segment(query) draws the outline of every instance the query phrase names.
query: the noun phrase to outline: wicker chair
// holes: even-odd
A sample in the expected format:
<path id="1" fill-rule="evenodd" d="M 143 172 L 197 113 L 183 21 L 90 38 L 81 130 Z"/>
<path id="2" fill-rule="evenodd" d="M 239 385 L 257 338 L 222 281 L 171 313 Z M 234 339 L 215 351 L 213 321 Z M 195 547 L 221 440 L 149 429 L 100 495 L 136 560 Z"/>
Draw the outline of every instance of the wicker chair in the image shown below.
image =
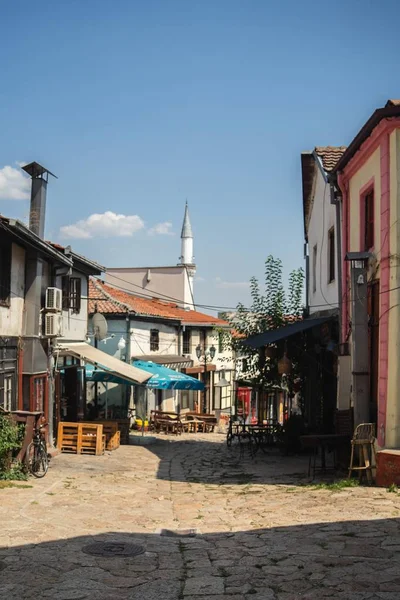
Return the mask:
<path id="1" fill-rule="evenodd" d="M 364 423 L 357 426 L 354 432 L 351 444 L 351 454 L 348 478 L 351 478 L 353 471 L 358 471 L 360 480 L 361 481 L 364 470 L 367 477 L 368 483 L 372 483 L 373 479 L 372 470 L 372 458 L 375 457 L 375 424 L 371 423 Z M 358 466 L 354 466 L 354 461 L 356 452 L 356 448 L 358 448 Z"/>

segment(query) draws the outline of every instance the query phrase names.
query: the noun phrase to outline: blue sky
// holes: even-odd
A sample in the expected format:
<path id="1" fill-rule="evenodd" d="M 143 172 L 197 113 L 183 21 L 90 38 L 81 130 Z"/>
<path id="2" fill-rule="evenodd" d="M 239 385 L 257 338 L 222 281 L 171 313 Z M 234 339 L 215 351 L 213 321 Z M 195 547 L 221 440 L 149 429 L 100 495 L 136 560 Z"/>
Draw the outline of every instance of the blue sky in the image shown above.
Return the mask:
<path id="1" fill-rule="evenodd" d="M 300 153 L 315 146 L 348 144 L 375 108 L 400 95 L 398 71 L 398 11 L 395 1 L 351 0 L 344 2 L 241 0 L 129 0 L 73 0 L 67 3 L 16 0 L 3 12 L 0 27 L 1 76 L 0 81 L 0 169 L 36 159 L 60 177 L 49 184 L 46 227 L 48 238 L 73 245 L 74 249 L 108 266 L 175 264 L 180 254 L 180 231 L 186 197 L 189 201 L 199 279 L 196 284 L 196 300 L 201 304 L 235 306 L 239 300 L 249 303 L 247 282 L 252 275 L 262 277 L 264 260 L 270 253 L 283 259 L 286 272 L 303 264 L 303 238 Z M 26 219 L 29 201 L 12 197 L 26 197 L 26 184 L 11 169 L 0 171 L 0 213 Z M 108 211 L 129 219 L 103 216 Z"/>

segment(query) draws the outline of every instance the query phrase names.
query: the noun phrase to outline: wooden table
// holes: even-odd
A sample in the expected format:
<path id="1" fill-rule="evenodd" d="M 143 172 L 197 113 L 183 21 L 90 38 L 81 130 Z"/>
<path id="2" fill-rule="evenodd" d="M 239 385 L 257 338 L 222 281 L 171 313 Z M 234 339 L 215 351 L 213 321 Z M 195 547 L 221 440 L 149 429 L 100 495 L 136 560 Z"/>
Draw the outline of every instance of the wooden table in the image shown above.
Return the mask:
<path id="1" fill-rule="evenodd" d="M 273 441 L 273 434 L 274 430 L 273 426 L 269 425 L 247 425 L 247 429 L 252 436 L 255 443 L 255 453 L 260 449 L 265 453 L 267 445 L 272 445 Z"/>
<path id="2" fill-rule="evenodd" d="M 339 434 L 310 434 L 301 436 L 300 440 L 303 447 L 312 449 L 312 453 L 309 460 L 308 476 L 310 477 L 311 473 L 311 464 L 313 461 L 313 480 L 317 470 L 324 473 L 328 470 L 336 470 L 336 452 L 337 448 L 347 443 L 349 440 L 347 435 Z M 334 452 L 334 466 L 328 468 L 326 465 L 326 452 L 331 450 Z M 320 467 L 316 467 L 316 460 L 320 449 L 321 459 Z"/>

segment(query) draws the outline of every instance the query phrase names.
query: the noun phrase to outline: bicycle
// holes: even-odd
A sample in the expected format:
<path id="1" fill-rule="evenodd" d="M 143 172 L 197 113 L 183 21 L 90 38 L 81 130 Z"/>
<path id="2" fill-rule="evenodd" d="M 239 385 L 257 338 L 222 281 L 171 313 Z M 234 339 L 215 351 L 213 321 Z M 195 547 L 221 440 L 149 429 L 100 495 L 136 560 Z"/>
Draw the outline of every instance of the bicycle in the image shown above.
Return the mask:
<path id="1" fill-rule="evenodd" d="M 35 428 L 32 441 L 27 448 L 26 457 L 26 463 L 29 473 L 38 478 L 41 478 L 45 476 L 48 470 L 48 462 L 49 464 L 46 441 L 42 429 L 48 424 L 45 423 Z"/>

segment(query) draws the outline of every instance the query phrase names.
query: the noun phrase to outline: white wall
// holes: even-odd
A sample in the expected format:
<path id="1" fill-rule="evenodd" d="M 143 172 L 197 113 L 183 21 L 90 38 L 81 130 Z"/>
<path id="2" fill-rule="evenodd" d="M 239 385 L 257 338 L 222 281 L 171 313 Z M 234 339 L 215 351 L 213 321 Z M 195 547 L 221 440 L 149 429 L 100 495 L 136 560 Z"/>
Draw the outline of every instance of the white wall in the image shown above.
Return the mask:
<path id="1" fill-rule="evenodd" d="M 105 277 L 106 283 L 119 287 L 133 294 L 138 294 L 142 293 L 149 297 L 159 297 L 167 302 L 169 301 L 184 304 L 185 300 L 185 289 L 187 282 L 186 267 L 178 265 L 173 267 L 127 268 L 111 268 L 107 269 Z M 148 273 L 150 277 L 150 281 L 148 281 Z"/>
<path id="2" fill-rule="evenodd" d="M 209 329 L 207 332 L 207 340 L 206 345 L 208 350 L 213 344 L 216 349 L 216 353 L 213 362 L 216 366 L 216 370 L 219 371 L 222 369 L 234 369 L 233 353 L 229 350 L 224 350 L 219 353 L 219 336 L 217 331 L 213 329 Z M 191 330 L 191 351 L 190 358 L 194 361 L 194 365 L 198 363 L 196 352 L 196 347 L 199 343 L 203 347 L 203 330 L 196 328 L 197 327 L 185 326 Z"/>
<path id="3" fill-rule="evenodd" d="M 24 297 L 25 287 L 25 250 L 16 244 L 12 244 L 11 280 L 10 307 L 4 307 L 0 306 L 0 336 L 21 336 L 23 332 Z"/>
<path id="4" fill-rule="evenodd" d="M 87 276 L 73 269 L 70 277 L 81 278 L 81 307 L 79 313 L 73 312 L 71 309 L 62 311 L 63 317 L 63 339 L 67 341 L 85 341 L 88 330 L 88 302 L 87 298 L 88 294 L 88 280 Z M 56 287 L 62 289 L 62 277 L 60 276 L 56 278 Z"/>
<path id="5" fill-rule="evenodd" d="M 220 379 L 221 371 L 234 371 L 235 367 L 232 351 L 223 349 L 223 351 L 219 353 L 219 332 L 211 328 L 206 331 L 206 348 L 209 349 L 213 344 L 216 350 L 215 356 L 212 362 L 216 367 L 215 371 L 211 376 L 211 384 L 215 383 Z M 186 326 L 191 332 L 191 352 L 190 357 L 193 361 L 194 366 L 204 365 L 204 362 L 199 363 L 196 353 L 196 347 L 199 343 L 203 347 L 204 339 L 203 330 L 196 327 Z M 229 392 L 232 399 L 233 399 L 233 384 L 229 388 Z M 211 393 L 211 403 L 213 400 L 213 395 L 214 391 L 212 388 Z M 198 400 L 201 401 L 201 394 L 199 394 Z M 183 345 L 181 345 L 182 353 L 183 351 Z M 232 384 L 234 378 L 232 375 Z M 208 362 L 211 360 L 208 357 Z"/>
<path id="6" fill-rule="evenodd" d="M 164 324 L 162 323 L 131 320 L 131 357 L 135 357 L 140 359 L 140 355 L 152 355 L 157 356 L 178 354 L 178 333 L 177 326 Z M 161 409 L 167 411 L 175 411 L 177 407 L 178 393 L 173 390 L 164 390 L 162 393 L 162 400 Z M 150 329 L 157 329 L 159 332 L 159 349 L 155 351 L 150 350 Z"/>
<path id="7" fill-rule="evenodd" d="M 155 356 L 164 355 L 178 354 L 178 340 L 177 327 L 173 325 L 169 325 L 161 323 L 131 320 L 131 356 L 138 357 L 141 355 L 149 355 L 154 354 Z M 157 329 L 159 332 L 159 349 L 155 351 L 150 350 L 150 329 Z"/>
<path id="8" fill-rule="evenodd" d="M 326 183 L 319 169 L 317 169 L 317 179 L 316 179 L 314 196 L 308 228 L 309 275 L 308 287 L 309 295 L 310 313 L 319 312 L 325 310 L 333 309 L 338 306 L 338 279 L 337 250 L 336 211 L 335 206 L 330 204 L 330 191 L 329 184 Z M 329 247 L 328 242 L 328 232 L 333 226 L 335 230 L 335 278 L 333 282 L 329 283 L 328 256 Z M 316 278 L 316 288 L 315 293 L 313 287 L 313 277 L 314 273 L 313 258 L 315 245 L 317 245 Z"/>

